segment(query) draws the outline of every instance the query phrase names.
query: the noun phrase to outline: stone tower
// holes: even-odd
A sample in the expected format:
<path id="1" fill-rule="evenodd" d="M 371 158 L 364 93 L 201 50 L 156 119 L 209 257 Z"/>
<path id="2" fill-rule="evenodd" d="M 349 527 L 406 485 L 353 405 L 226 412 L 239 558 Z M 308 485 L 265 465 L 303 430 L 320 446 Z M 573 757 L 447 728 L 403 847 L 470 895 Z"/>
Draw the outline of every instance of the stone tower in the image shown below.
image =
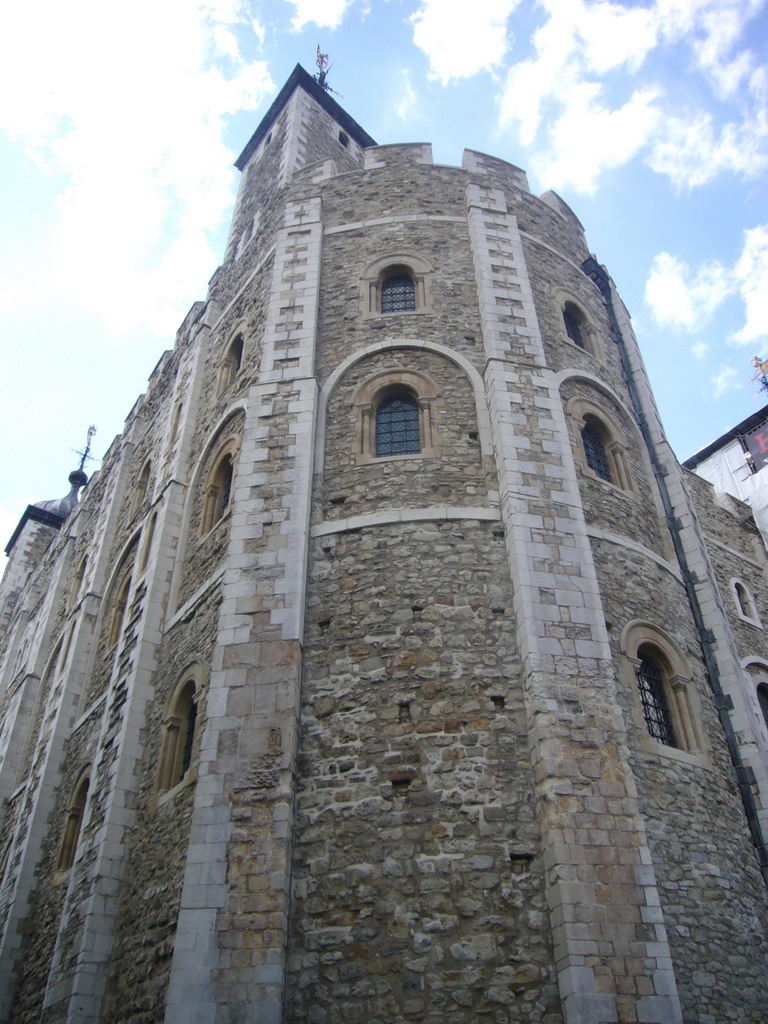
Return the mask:
<path id="1" fill-rule="evenodd" d="M 667 446 L 627 313 L 607 273 L 589 253 L 579 221 L 557 195 L 532 196 L 523 171 L 484 154 L 466 151 L 461 167 L 433 166 L 428 144 L 377 146 L 318 83 L 297 66 L 237 162 L 243 176 L 226 254 L 204 302 L 194 304 L 80 501 L 30 508 L 14 535 L 2 588 L 0 1021 L 18 1024 L 439 1024 L 764 1024 L 768 999 L 765 823 L 768 816 L 768 735 L 757 695 L 768 668 L 766 554 L 748 509 L 683 471 Z"/>

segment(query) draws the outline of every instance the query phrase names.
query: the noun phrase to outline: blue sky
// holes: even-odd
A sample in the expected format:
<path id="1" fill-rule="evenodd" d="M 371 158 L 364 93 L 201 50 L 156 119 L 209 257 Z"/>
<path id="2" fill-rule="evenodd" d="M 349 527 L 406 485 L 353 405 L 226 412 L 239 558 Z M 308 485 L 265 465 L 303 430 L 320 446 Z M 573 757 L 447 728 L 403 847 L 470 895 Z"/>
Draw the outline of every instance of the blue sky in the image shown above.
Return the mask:
<path id="1" fill-rule="evenodd" d="M 344 108 L 379 142 L 431 141 L 436 162 L 459 164 L 464 146 L 491 153 L 526 169 L 534 193 L 555 189 L 582 219 L 591 249 L 612 274 L 631 313 L 672 447 L 682 460 L 767 402 L 751 379 L 753 355 L 768 356 L 768 0 L 371 0 L 136 0 L 129 5 L 41 0 L 6 8 L 0 45 L 0 318 L 5 389 L 0 415 L 0 538 L 4 544 L 27 503 L 62 495 L 90 423 L 97 424 L 94 453 L 105 452 L 192 302 L 205 297 L 208 280 L 222 257 L 238 175 L 232 164 L 297 61 L 313 72 L 316 45 L 331 56 L 330 84 Z"/>

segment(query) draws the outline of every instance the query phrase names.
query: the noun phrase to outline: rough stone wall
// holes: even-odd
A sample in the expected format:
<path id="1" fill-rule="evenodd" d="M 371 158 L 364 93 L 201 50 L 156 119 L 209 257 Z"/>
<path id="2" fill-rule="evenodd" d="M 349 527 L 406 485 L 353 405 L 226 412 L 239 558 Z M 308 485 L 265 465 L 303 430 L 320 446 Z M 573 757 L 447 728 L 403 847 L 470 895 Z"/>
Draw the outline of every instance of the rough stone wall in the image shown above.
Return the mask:
<path id="1" fill-rule="evenodd" d="M 573 398 L 585 398 L 605 412 L 622 428 L 623 437 L 615 439 L 623 442 L 625 462 L 631 481 L 631 491 L 626 491 L 616 484 L 597 478 L 587 467 L 580 432 L 580 424 L 570 417 L 569 425 L 575 460 L 580 469 L 579 482 L 587 523 L 633 539 L 661 556 L 669 554 L 669 543 L 665 527 L 660 519 L 658 497 L 648 461 L 637 429 L 624 410 L 604 393 L 587 382 L 569 379 L 562 385 L 561 392 L 564 403 Z"/>
<path id="2" fill-rule="evenodd" d="M 389 509 L 437 505 L 486 506 L 493 486 L 489 465 L 484 466 L 480 451 L 474 393 L 463 371 L 441 355 L 416 349 L 394 349 L 374 354 L 355 363 L 334 388 L 328 407 L 325 447 L 326 453 L 321 493 L 316 496 L 315 517 L 320 520 L 331 520 Z M 399 370 L 421 372 L 437 385 L 439 392 L 434 419 L 439 441 L 439 453 L 434 457 L 395 458 L 362 465 L 356 463 L 358 416 L 354 403 L 356 391 L 371 375 Z"/>
<path id="3" fill-rule="evenodd" d="M 408 523 L 325 536 L 314 543 L 311 557 L 295 848 L 289 1022 L 475 1021 L 486 1016 L 498 1022 L 561 1023 L 547 934 L 538 831 L 534 813 L 509 578 L 505 570 L 503 532 L 497 523 L 469 521 Z"/>
<path id="4" fill-rule="evenodd" d="M 606 619 L 612 624 L 611 635 L 619 680 L 620 652 L 618 639 L 624 625 L 636 619 L 653 623 L 673 640 L 693 670 L 697 718 L 705 739 L 705 765 L 687 763 L 670 750 L 669 755 L 650 753 L 642 747 L 643 723 L 638 711 L 638 695 L 619 684 L 618 697 L 627 721 L 630 757 L 654 863 L 686 1024 L 699 1024 L 708 1020 L 760 1024 L 768 1001 L 768 987 L 762 965 L 768 952 L 768 931 L 758 909 L 766 904 L 764 888 L 760 877 L 697 640 L 681 581 L 672 573 L 634 551 L 619 549 L 602 541 L 593 541 Z M 738 988 L 719 984 L 713 965 L 721 966 L 755 981 Z"/>
<path id="5" fill-rule="evenodd" d="M 262 341 L 273 261 L 270 256 L 245 281 L 245 287 L 234 296 L 215 326 L 213 339 L 207 354 L 203 378 L 203 400 L 196 419 L 192 448 L 198 454 L 209 441 L 211 432 L 233 402 L 243 398 L 256 379 L 261 357 Z M 243 337 L 243 353 L 239 372 L 225 389 L 220 388 L 220 371 L 231 342 L 238 333 Z"/>
<path id="6" fill-rule="evenodd" d="M 35 890 L 31 902 L 30 912 L 23 928 L 22 952 L 19 960 L 17 993 L 9 1019 L 18 1024 L 37 1024 L 44 1019 L 52 1022 L 61 1018 L 54 1007 L 43 1015 L 43 1004 L 54 948 L 58 939 L 62 916 L 73 874 L 82 875 L 84 866 L 80 861 L 65 871 L 57 871 L 56 867 L 68 805 L 81 772 L 94 759 L 98 729 L 98 716 L 94 715 L 82 722 L 66 743 L 57 797 L 49 821 L 49 830 L 44 843 Z M 22 818 L 30 815 L 36 790 L 35 781 L 40 781 L 35 765 L 41 765 L 46 753 L 45 732 L 39 745 L 22 807 Z M 69 922 L 70 939 L 76 929 L 76 922 Z M 16 843 L 23 840 L 23 823 Z M 45 704 L 50 707 L 53 702 L 50 694 Z M 91 827 L 84 823 L 81 836 Z"/>
<path id="7" fill-rule="evenodd" d="M 753 656 L 768 658 L 768 590 L 766 586 L 766 570 L 768 563 L 764 545 L 749 506 L 728 495 L 716 495 L 710 482 L 691 474 L 686 474 L 686 485 L 692 497 L 699 520 L 707 538 L 709 554 L 718 582 L 722 600 L 741 657 Z M 739 613 L 731 582 L 734 578 L 746 585 L 753 600 L 761 625 L 757 626 L 744 620 Z"/>
<path id="8" fill-rule="evenodd" d="M 194 488 L 189 498 L 190 508 L 185 547 L 181 569 L 181 578 L 176 607 L 180 607 L 211 577 L 226 555 L 232 504 L 205 537 L 200 532 L 205 503 L 204 490 L 207 476 L 218 453 L 218 446 L 231 436 L 241 437 L 244 415 L 240 411 L 228 419 L 210 445 L 205 459 L 201 465 L 194 482 Z M 235 465 L 232 488 L 236 486 L 237 465 Z"/>
<path id="9" fill-rule="evenodd" d="M 565 256 L 553 251 L 550 238 L 524 237 L 526 261 L 529 268 L 534 299 L 548 366 L 555 371 L 567 369 L 580 370 L 602 381 L 629 406 L 629 398 L 623 375 L 618 347 L 613 340 L 605 304 L 598 290 L 589 278 Z M 564 293 L 574 297 L 584 310 L 596 335 L 594 353 L 580 348 L 566 337 L 561 308 Z"/>
<path id="10" fill-rule="evenodd" d="M 428 221 L 434 210 L 445 206 L 436 197 L 419 204 L 419 215 L 412 220 L 398 220 L 395 214 L 382 209 L 382 216 L 391 218 L 387 223 L 363 227 L 355 225 L 356 211 L 347 211 L 351 228 L 325 235 L 319 332 L 322 343 L 318 353 L 317 375 L 322 383 L 351 351 L 387 338 L 410 338 L 442 344 L 463 355 L 479 367 L 481 363 L 477 301 L 465 222 Z M 434 265 L 435 273 L 430 277 L 431 309 L 411 313 L 389 314 L 366 319 L 361 316 L 361 278 L 367 265 L 389 253 L 415 253 Z M 395 170 L 388 166 L 373 173 L 383 178 L 379 186 L 386 191 Z M 325 225 L 338 224 L 333 212 L 327 209 L 324 195 L 323 209 Z M 413 188 L 424 186 L 414 174 Z"/>
<path id="11" fill-rule="evenodd" d="M 93 668 L 85 692 L 85 699 L 83 707 L 89 707 L 93 701 L 104 695 L 108 687 L 115 659 L 120 652 L 122 640 L 122 631 L 115 641 L 110 642 L 116 602 L 126 582 L 130 580 L 134 571 L 138 540 L 137 538 L 124 554 L 123 561 L 115 575 L 108 594 L 102 603 L 100 623 Z M 127 605 L 123 615 L 123 631 L 134 612 Z"/>
<path id="12" fill-rule="evenodd" d="M 191 619 L 176 624 L 166 633 L 153 683 L 153 695 L 146 714 L 145 741 L 137 768 L 136 822 L 126 847 L 126 867 L 115 925 L 115 940 L 101 1015 L 104 1024 L 146 1024 L 162 1020 L 180 898 L 195 783 L 183 785 L 162 801 L 157 801 L 157 777 L 163 732 L 163 720 L 168 700 L 186 670 L 194 662 L 202 667 L 204 680 L 197 709 L 193 762 L 197 762 L 200 738 L 206 723 L 206 685 L 217 628 L 220 592 L 211 588 Z"/>
<path id="13" fill-rule="evenodd" d="M 244 171 L 233 219 L 225 262 L 211 280 L 212 293 L 223 307 L 231 300 L 240 284 L 263 258 L 265 253 L 274 243 L 275 233 L 281 222 L 285 199 L 285 189 L 279 185 L 281 156 L 286 143 L 286 127 L 287 115 L 285 110 L 272 126 L 270 145 L 261 144 L 260 150 L 250 161 Z"/>

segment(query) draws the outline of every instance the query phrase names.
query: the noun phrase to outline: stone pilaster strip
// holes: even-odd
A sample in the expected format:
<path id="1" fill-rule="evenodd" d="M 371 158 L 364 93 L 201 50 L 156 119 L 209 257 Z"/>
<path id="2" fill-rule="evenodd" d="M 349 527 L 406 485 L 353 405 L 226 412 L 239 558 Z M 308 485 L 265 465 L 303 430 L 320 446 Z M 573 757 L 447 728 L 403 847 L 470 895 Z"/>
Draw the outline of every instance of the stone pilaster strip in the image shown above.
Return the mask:
<path id="1" fill-rule="evenodd" d="M 535 777 L 556 962 L 566 1024 L 613 1024 L 620 1020 L 678 1022 L 682 1020 L 652 865 L 627 754 L 624 723 L 616 701 L 616 682 L 563 407 L 551 373 L 547 371 L 520 234 L 501 190 L 473 184 L 468 187 L 469 229 L 475 264 L 486 356 L 486 384 L 496 454 L 523 673 L 531 759 Z"/>

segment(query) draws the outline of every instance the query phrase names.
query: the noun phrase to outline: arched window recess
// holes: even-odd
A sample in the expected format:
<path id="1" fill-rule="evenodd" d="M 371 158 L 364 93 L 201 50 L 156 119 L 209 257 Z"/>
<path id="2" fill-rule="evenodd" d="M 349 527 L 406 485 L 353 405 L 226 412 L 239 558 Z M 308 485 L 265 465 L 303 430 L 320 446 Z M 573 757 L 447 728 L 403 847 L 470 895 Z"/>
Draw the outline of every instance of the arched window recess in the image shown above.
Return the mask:
<path id="1" fill-rule="evenodd" d="M 243 357 L 244 341 L 242 332 L 238 332 L 227 347 L 221 362 L 219 373 L 218 393 L 221 394 L 234 380 L 240 371 Z"/>
<path id="2" fill-rule="evenodd" d="M 664 632 L 649 623 L 635 622 L 626 627 L 622 636 L 622 677 L 632 695 L 634 720 L 640 736 L 642 746 L 648 751 L 669 753 L 680 750 L 698 757 L 702 754 L 703 740 L 694 685 L 687 662 Z"/>
<path id="3" fill-rule="evenodd" d="M 741 580 L 733 578 L 730 582 L 737 613 L 741 619 L 758 628 L 762 628 L 761 621 L 752 595 L 748 587 Z"/>
<path id="4" fill-rule="evenodd" d="M 150 497 L 151 465 L 151 460 L 147 460 L 144 464 L 138 478 L 134 495 L 133 504 L 133 515 L 139 513 L 142 509 L 146 500 Z"/>
<path id="5" fill-rule="evenodd" d="M 599 355 L 598 333 L 582 305 L 572 296 L 564 291 L 560 290 L 555 293 L 555 301 L 562 340 L 596 357 Z"/>
<path id="6" fill-rule="evenodd" d="M 362 313 L 365 318 L 400 313 L 422 313 L 432 311 L 431 285 L 432 267 L 425 259 L 415 254 L 398 252 L 383 256 L 365 269 L 360 282 Z"/>
<path id="7" fill-rule="evenodd" d="M 90 784 L 90 766 L 82 771 L 74 787 L 68 804 L 56 866 L 56 871 L 67 871 L 73 864 L 76 856 Z"/>
<path id="8" fill-rule="evenodd" d="M 201 671 L 199 665 L 193 664 L 183 672 L 166 705 L 163 717 L 161 744 L 156 791 L 160 795 L 192 781 L 196 776 L 196 760 L 199 743 L 199 720 L 198 711 L 201 689 Z"/>
<path id="9" fill-rule="evenodd" d="M 627 492 L 633 491 L 626 453 L 626 446 L 619 425 L 604 410 L 586 399 L 579 398 L 568 401 L 567 410 L 580 443 L 580 454 L 577 449 L 577 461 L 581 464 L 584 474 L 614 485 Z"/>
<path id="10" fill-rule="evenodd" d="M 203 507 L 201 519 L 201 535 L 205 536 L 231 511 L 232 496 L 238 446 L 236 439 L 231 439 L 217 451 L 203 485 Z"/>
<path id="11" fill-rule="evenodd" d="M 354 398 L 357 415 L 356 432 L 356 462 L 362 464 L 384 458 L 405 457 L 433 457 L 438 454 L 437 401 L 439 392 L 434 382 L 424 374 L 406 370 L 379 372 L 362 384 Z"/>

